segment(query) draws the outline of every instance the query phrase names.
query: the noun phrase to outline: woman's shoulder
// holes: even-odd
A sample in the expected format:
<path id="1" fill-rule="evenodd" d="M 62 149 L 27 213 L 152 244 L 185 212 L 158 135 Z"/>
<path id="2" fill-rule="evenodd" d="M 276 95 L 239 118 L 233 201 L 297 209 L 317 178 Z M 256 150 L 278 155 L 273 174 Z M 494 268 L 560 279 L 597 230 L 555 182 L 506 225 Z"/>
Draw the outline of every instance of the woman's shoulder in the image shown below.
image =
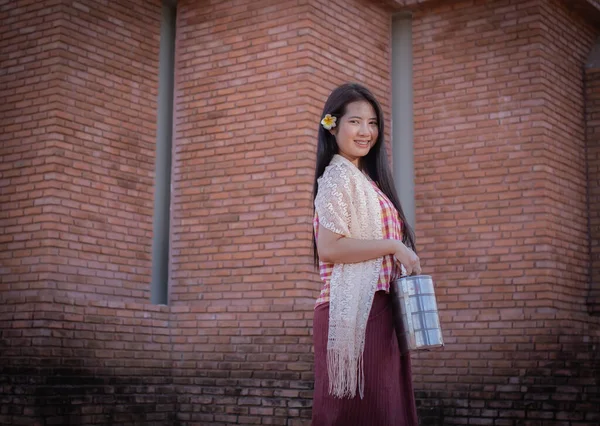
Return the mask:
<path id="1" fill-rule="evenodd" d="M 352 199 L 355 193 L 359 190 L 360 182 L 360 178 L 357 174 L 358 170 L 354 165 L 347 160 L 339 161 L 337 154 L 327 167 L 322 175 L 318 180 L 318 184 L 317 195 L 329 199 L 335 195 L 347 201 Z"/>
<path id="2" fill-rule="evenodd" d="M 346 181 L 352 180 L 354 175 L 357 170 L 355 166 L 347 160 L 336 153 L 326 168 L 321 178 L 330 179 L 342 179 Z"/>

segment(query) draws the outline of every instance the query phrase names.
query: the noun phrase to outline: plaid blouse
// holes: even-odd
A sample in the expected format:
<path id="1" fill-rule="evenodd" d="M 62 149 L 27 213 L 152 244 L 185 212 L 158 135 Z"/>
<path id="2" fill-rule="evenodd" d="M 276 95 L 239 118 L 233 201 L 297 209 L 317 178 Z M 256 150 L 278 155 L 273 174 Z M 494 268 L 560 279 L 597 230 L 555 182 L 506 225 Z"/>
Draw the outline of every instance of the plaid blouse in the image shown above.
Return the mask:
<path id="1" fill-rule="evenodd" d="M 378 196 L 382 212 L 382 230 L 384 239 L 391 239 L 402 240 L 402 224 L 396 209 L 393 204 L 374 182 L 372 182 Z M 384 291 L 389 292 L 391 280 L 401 277 L 401 268 L 399 262 L 395 261 L 393 254 L 383 256 L 382 266 L 376 291 Z M 334 264 L 319 261 L 319 266 L 320 276 L 324 284 L 319 297 L 316 302 L 316 306 L 329 302 L 330 290 L 330 280 Z M 313 222 L 315 237 L 318 240 L 318 229 L 319 221 L 316 211 Z"/>

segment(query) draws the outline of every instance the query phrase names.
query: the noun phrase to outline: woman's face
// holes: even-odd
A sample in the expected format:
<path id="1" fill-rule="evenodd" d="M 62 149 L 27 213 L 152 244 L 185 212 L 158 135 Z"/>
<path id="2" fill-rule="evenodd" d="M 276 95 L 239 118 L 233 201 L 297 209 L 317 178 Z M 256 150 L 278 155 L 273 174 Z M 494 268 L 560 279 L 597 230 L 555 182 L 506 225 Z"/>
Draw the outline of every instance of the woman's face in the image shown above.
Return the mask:
<path id="1" fill-rule="evenodd" d="M 367 155 L 372 146 L 376 143 L 378 135 L 378 129 L 377 116 L 373 107 L 368 101 L 361 100 L 347 104 L 345 113 L 341 118 L 337 126 L 330 131 L 335 136 L 340 155 L 352 162 L 358 167 L 360 158 Z"/>

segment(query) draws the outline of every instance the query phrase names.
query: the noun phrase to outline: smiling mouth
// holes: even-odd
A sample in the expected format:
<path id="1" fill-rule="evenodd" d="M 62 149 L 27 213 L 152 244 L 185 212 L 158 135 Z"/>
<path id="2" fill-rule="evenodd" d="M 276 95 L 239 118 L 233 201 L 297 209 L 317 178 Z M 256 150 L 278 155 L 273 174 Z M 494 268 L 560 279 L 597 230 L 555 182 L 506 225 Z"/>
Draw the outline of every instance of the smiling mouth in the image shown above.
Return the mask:
<path id="1" fill-rule="evenodd" d="M 370 141 L 359 141 L 355 140 L 354 142 L 358 145 L 362 147 L 368 147 L 370 145 Z"/>

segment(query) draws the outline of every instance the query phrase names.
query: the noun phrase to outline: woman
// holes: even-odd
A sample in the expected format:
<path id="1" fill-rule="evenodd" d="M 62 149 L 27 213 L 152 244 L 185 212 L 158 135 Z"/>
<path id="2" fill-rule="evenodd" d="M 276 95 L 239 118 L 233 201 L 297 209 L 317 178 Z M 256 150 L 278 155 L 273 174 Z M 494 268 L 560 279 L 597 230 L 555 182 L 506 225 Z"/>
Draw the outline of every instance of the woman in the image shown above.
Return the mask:
<path id="1" fill-rule="evenodd" d="M 391 302 L 389 294 L 390 281 L 404 274 L 421 273 L 419 259 L 414 252 L 414 236 L 406 221 L 395 191 L 384 144 L 384 121 L 381 107 L 369 90 L 358 84 L 345 84 L 333 90 L 325 104 L 319 129 L 314 191 L 315 214 L 314 223 L 315 232 L 314 249 L 323 283 L 322 291 L 317 301 L 314 316 L 315 383 L 312 426 L 413 426 L 418 424 L 412 384 L 410 356 L 401 356 L 393 328 Z"/>

